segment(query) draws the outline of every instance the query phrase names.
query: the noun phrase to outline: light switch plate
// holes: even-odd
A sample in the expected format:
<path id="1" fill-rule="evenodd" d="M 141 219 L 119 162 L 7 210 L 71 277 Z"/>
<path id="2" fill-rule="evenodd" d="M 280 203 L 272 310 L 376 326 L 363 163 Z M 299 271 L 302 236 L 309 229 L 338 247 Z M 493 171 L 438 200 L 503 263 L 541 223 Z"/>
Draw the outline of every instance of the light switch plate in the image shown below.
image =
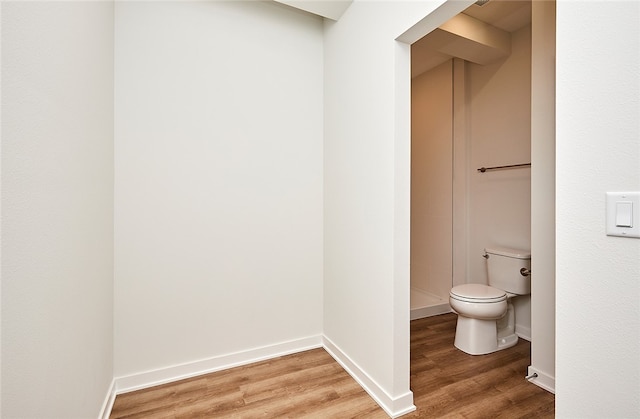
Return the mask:
<path id="1" fill-rule="evenodd" d="M 606 235 L 613 236 L 640 238 L 640 192 L 606 192 Z M 627 224 L 631 224 L 630 227 L 621 226 L 616 224 Z"/>

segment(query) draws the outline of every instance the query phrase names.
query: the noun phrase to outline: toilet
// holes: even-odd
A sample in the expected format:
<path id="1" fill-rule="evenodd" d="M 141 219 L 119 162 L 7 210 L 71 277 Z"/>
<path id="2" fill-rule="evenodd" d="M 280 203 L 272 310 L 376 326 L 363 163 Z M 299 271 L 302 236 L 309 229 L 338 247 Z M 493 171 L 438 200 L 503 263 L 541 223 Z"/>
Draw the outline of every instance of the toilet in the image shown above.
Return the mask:
<path id="1" fill-rule="evenodd" d="M 511 299 L 517 296 L 530 294 L 531 290 L 531 256 L 530 252 L 515 249 L 495 247 L 486 249 L 483 256 L 486 260 L 489 285 L 479 284 L 465 284 L 456 286 L 451 289 L 449 301 L 451 308 L 458 316 L 454 345 L 463 352 L 473 355 L 481 355 L 494 352 L 514 346 L 518 341 L 518 337 L 515 333 L 515 314 Z"/>

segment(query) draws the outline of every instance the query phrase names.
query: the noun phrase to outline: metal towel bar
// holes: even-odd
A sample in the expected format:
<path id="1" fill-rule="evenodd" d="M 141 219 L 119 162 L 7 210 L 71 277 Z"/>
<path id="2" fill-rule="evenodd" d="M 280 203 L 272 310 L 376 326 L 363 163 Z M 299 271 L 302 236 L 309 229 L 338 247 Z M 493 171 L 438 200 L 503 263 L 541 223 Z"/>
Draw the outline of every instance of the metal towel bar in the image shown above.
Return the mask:
<path id="1" fill-rule="evenodd" d="M 476 170 L 479 172 L 483 173 L 487 171 L 496 170 L 508 169 L 512 168 L 525 167 L 530 167 L 532 163 L 525 163 L 521 164 L 509 165 L 502 166 L 486 167 L 482 167 Z"/>

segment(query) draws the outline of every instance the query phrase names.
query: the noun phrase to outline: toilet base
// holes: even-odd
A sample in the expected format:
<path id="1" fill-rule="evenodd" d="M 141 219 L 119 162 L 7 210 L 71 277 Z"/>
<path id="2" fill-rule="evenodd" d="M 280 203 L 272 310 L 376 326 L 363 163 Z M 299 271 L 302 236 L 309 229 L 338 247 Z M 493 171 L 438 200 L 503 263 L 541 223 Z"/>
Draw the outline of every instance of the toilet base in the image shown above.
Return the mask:
<path id="1" fill-rule="evenodd" d="M 458 313 L 454 346 L 464 352 L 473 355 L 484 355 L 515 346 L 518 341 L 518 337 L 515 333 L 514 320 L 514 313 L 513 306 L 509 304 L 506 315 L 500 319 L 496 320 L 488 320 L 469 318 Z"/>
<path id="2" fill-rule="evenodd" d="M 487 320 L 468 318 L 458 314 L 454 346 L 464 352 L 473 355 L 482 355 L 494 352 L 498 350 L 497 327 L 496 320 Z"/>
<path id="3" fill-rule="evenodd" d="M 498 339 L 497 344 L 498 350 L 506 349 L 515 346 L 518 342 L 518 336 L 515 334 L 507 335 L 509 336 L 500 337 L 500 334 L 498 334 Z"/>

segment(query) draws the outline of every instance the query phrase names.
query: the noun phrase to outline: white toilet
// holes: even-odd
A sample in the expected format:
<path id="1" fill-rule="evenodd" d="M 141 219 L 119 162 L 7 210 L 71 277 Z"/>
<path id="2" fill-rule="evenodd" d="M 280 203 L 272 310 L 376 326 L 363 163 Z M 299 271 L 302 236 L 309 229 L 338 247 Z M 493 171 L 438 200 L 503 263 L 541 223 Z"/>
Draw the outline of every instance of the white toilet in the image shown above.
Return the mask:
<path id="1" fill-rule="evenodd" d="M 458 315 L 454 346 L 470 355 L 478 355 L 487 354 L 514 346 L 518 342 L 518 337 L 515 333 L 515 316 L 513 307 L 510 301 L 511 297 L 530 294 L 530 268 L 531 256 L 529 252 L 513 249 L 493 247 L 485 249 L 489 285 L 479 284 L 466 284 L 453 287 L 450 292 L 449 302 L 451 307 Z"/>

